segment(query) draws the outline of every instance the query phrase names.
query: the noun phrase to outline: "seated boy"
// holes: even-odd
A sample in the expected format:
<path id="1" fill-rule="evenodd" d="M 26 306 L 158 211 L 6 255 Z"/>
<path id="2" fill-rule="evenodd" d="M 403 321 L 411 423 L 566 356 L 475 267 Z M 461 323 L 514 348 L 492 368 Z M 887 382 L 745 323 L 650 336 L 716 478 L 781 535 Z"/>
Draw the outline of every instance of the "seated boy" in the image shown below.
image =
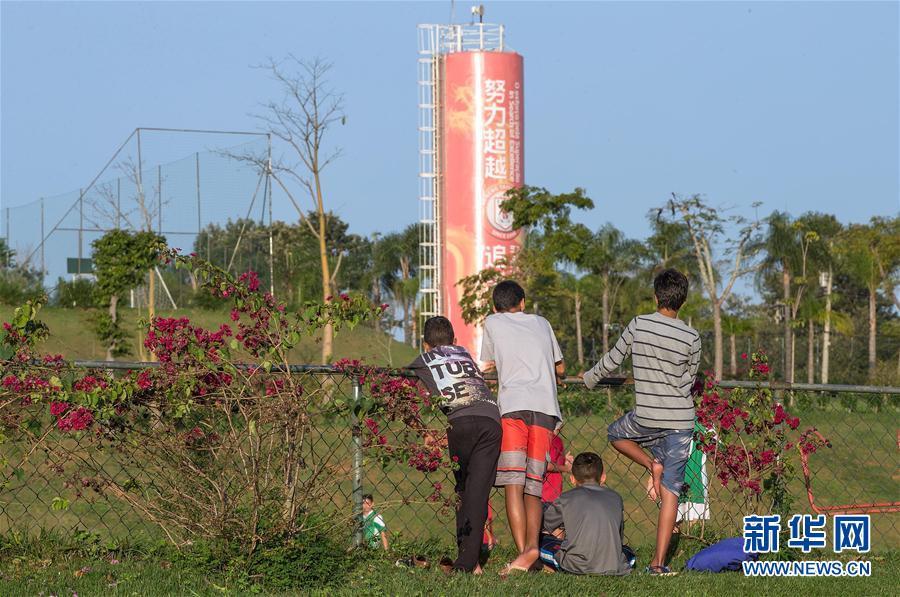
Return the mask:
<path id="1" fill-rule="evenodd" d="M 389 549 L 386 525 L 383 518 L 374 508 L 374 499 L 372 494 L 364 494 L 362 505 L 363 517 L 362 524 L 364 540 L 367 547 L 377 548 L 379 545 L 385 550 Z"/>
<path id="2" fill-rule="evenodd" d="M 539 535 L 543 509 L 541 497 L 552 433 L 562 420 L 557 399 L 557 378 L 565 373 L 563 357 L 550 323 L 542 317 L 525 312 L 525 291 L 517 282 L 507 280 L 497 284 L 492 294 L 495 312 L 484 320 L 481 353 L 481 360 L 496 366 L 499 385 L 498 398 L 502 420 L 502 446 L 495 485 L 505 487 L 506 507 L 511 533 L 519 555 L 502 570 L 501 576 L 529 570 L 539 559 Z"/>
<path id="3" fill-rule="evenodd" d="M 685 470 L 692 443 L 695 414 L 691 391 L 700 360 L 701 343 L 699 333 L 677 318 L 679 310 L 686 300 L 688 291 L 688 279 L 675 269 L 666 269 L 654 278 L 654 291 L 658 310 L 652 314 L 638 316 L 631 320 L 613 348 L 590 370 L 582 374 L 587 387 L 591 388 L 623 363 L 630 353 L 632 358 L 635 398 L 635 408 L 608 426 L 608 439 L 616 450 L 647 469 L 651 474 L 651 496 L 661 501 L 657 530 L 656 549 L 647 571 L 652 574 L 671 574 L 665 562 L 675 524 L 679 498 L 684 482 Z"/>
<path id="4" fill-rule="evenodd" d="M 424 351 L 410 366 L 432 394 L 442 398 L 440 408 L 448 417 L 448 446 L 450 454 L 457 464 L 454 474 L 459 502 L 457 509 L 456 528 L 458 556 L 453 565 L 454 570 L 481 573 L 479 562 L 484 528 L 488 513 L 489 494 L 493 486 L 500 451 L 502 434 L 499 411 L 496 400 L 487 386 L 477 365 L 465 348 L 457 345 L 453 326 L 447 318 L 439 316 L 428 319 L 424 325 Z"/>
<path id="5" fill-rule="evenodd" d="M 576 487 L 561 494 L 545 511 L 541 544 L 541 560 L 552 568 L 575 574 L 626 575 L 632 570 L 634 554 L 629 548 L 623 546 L 624 515 L 622 498 L 614 491 L 604 486 L 605 474 L 600 456 L 594 453 L 580 453 L 573 461 L 571 480 Z"/>

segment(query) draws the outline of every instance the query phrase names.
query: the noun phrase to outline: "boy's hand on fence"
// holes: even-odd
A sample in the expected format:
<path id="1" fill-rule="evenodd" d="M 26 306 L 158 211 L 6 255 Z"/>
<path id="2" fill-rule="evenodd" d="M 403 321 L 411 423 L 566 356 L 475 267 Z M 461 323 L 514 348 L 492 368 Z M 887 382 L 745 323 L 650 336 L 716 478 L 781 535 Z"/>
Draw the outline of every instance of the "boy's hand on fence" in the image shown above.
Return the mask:
<path id="1" fill-rule="evenodd" d="M 435 447 L 446 448 L 448 445 L 447 437 L 446 434 L 436 435 L 430 432 L 425 434 L 423 439 L 426 447 Z"/>
<path id="2" fill-rule="evenodd" d="M 565 456 L 565 472 L 571 473 L 574 460 L 574 456 L 568 451 Z"/>

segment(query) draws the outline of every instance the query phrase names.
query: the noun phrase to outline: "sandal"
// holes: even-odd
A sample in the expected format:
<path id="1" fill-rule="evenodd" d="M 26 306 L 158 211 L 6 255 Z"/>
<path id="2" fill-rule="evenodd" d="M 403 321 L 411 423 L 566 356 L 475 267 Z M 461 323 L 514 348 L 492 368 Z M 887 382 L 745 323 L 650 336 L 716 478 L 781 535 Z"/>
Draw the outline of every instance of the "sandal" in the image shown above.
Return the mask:
<path id="1" fill-rule="evenodd" d="M 515 575 L 522 573 L 526 573 L 530 570 L 517 566 L 514 566 L 510 563 L 505 566 L 500 570 L 499 575 L 502 580 L 507 580 L 510 576 Z"/>
<path id="2" fill-rule="evenodd" d="M 677 572 L 673 572 L 668 566 L 648 566 L 645 570 L 646 574 L 657 576 L 673 576 L 677 574 Z"/>

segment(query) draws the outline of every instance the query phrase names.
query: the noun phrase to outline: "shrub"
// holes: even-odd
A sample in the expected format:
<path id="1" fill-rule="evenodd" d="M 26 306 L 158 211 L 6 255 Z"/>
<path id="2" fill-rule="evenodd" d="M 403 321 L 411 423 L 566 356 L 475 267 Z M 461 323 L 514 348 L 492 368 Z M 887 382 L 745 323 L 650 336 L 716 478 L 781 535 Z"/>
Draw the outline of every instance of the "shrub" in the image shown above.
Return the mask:
<path id="1" fill-rule="evenodd" d="M 101 371 L 73 370 L 59 357 L 38 354 L 35 347 L 48 331 L 37 319 L 40 301 L 19 308 L 0 336 L 0 358 L 4 359 L 0 385 L 0 433 L 27 444 L 22 454 L 46 453 L 59 473 L 69 475 L 77 496 L 89 491 L 123 502 L 160 527 L 170 542 L 178 546 L 200 539 L 236 546 L 250 561 L 259 546 L 291 540 L 305 532 L 326 487 L 319 476 L 330 473 L 310 453 L 311 418 L 323 412 L 345 412 L 349 406 L 333 399 L 334 384 L 316 384 L 311 374 L 289 374 L 287 354 L 305 335 L 313 335 L 328 323 L 340 330 L 382 313 L 363 298 L 346 295 L 325 304 L 309 304 L 300 312 L 290 313 L 270 295 L 260 290 L 257 276 L 252 271 L 235 278 L 201 260 L 169 252 L 164 255 L 178 267 L 193 269 L 205 290 L 233 302 L 229 322 L 208 331 L 183 318 L 155 318 L 147 324 L 145 346 L 156 354 L 161 366 L 119 375 Z M 57 434 L 75 434 L 81 449 L 73 452 L 67 442 L 49 442 Z M 127 481 L 110 473 L 107 456 L 132 473 Z M 2 462 L 5 479 L 16 474 L 25 462 Z M 84 450 L 104 450 L 103 459 L 81 458 Z"/>
<path id="2" fill-rule="evenodd" d="M 53 299 L 54 306 L 66 308 L 89 308 L 97 306 L 95 294 L 95 283 L 88 279 L 80 278 L 69 282 L 59 277 L 56 287 L 56 292 Z"/>
<path id="3" fill-rule="evenodd" d="M 788 513 L 791 501 L 786 486 L 795 470 L 796 448 L 808 454 L 814 452 L 822 444 L 813 428 L 799 432 L 800 419 L 789 413 L 781 403 L 776 400 L 771 390 L 760 386 L 748 389 L 740 388 L 728 390 L 719 387 L 714 379 L 708 377 L 702 387 L 702 395 L 697 410 L 697 421 L 706 431 L 697 433 L 698 446 L 711 461 L 717 478 L 723 486 L 731 487 L 735 497 L 742 496 L 747 504 L 763 505 L 762 496 L 768 497 L 766 509 L 773 507 L 781 513 Z M 767 354 L 760 351 L 752 354 L 749 373 L 751 380 L 767 380 L 770 372 Z"/>

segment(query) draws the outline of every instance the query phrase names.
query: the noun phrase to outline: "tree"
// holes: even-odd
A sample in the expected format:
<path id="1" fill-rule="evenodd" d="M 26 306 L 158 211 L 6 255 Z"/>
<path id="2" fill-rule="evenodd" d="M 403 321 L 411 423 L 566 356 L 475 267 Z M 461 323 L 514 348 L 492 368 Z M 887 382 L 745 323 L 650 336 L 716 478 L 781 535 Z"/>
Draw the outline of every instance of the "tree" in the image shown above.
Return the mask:
<path id="1" fill-rule="evenodd" d="M 729 351 L 730 355 L 729 364 L 729 374 L 735 379 L 738 374 L 737 341 L 737 336 L 749 333 L 753 328 L 755 322 L 751 316 L 747 303 L 738 296 L 733 295 L 727 303 L 722 318 L 724 331 L 728 333 L 729 337 Z"/>
<path id="2" fill-rule="evenodd" d="M 538 312 L 541 298 L 559 296 L 560 275 L 556 265 L 561 264 L 579 265 L 584 256 L 591 233 L 585 226 L 571 222 L 571 209 L 591 209 L 594 203 L 579 187 L 568 193 L 554 194 L 543 188 L 530 186 L 509 189 L 500 207 L 513 217 L 513 228 L 529 228 L 525 246 L 511 258 L 501 260 L 494 266 L 462 279 L 458 283 L 462 289 L 460 303 L 464 320 L 470 324 L 479 322 L 491 312 L 490 292 L 494 284 L 505 278 L 515 277 L 525 288 L 534 310 Z"/>
<path id="3" fill-rule="evenodd" d="M 639 263 L 641 242 L 625 238 L 624 234 L 608 222 L 593 235 L 579 264 L 598 277 L 601 284 L 602 341 L 603 353 L 609 352 L 609 329 L 612 305 L 616 302 L 619 289 L 627 279 L 627 275 L 636 271 Z"/>
<path id="4" fill-rule="evenodd" d="M 731 295 L 735 282 L 740 278 L 756 268 L 750 264 L 758 246 L 756 235 L 758 223 L 749 223 L 740 216 L 724 217 L 718 209 L 711 207 L 698 194 L 684 200 L 673 193 L 669 205 L 671 211 L 677 214 L 687 227 L 694 249 L 694 255 L 704 290 L 710 303 L 714 332 L 714 376 L 721 380 L 723 369 L 723 351 L 722 306 Z M 730 256 L 730 268 L 717 257 L 717 246 L 725 244 L 725 254 Z M 726 226 L 738 227 L 737 237 L 726 238 Z"/>
<path id="5" fill-rule="evenodd" d="M 0 303 L 11 305 L 19 305 L 27 300 L 37 298 L 43 294 L 43 273 L 32 267 L 27 263 L 17 263 L 15 256 L 16 252 L 7 246 L 6 239 L 0 239 Z"/>
<path id="6" fill-rule="evenodd" d="M 694 277 L 698 272 L 694 255 L 693 243 L 687 227 L 681 220 L 668 219 L 664 217 L 665 209 L 660 208 L 649 211 L 647 218 L 653 231 L 642 245 L 642 256 L 647 265 L 650 280 L 659 272 L 668 268 L 678 269 L 690 277 Z"/>
<path id="7" fill-rule="evenodd" d="M 281 87 L 283 94 L 280 100 L 266 102 L 263 113 L 256 115 L 266 132 L 283 144 L 289 157 L 270 161 L 267 156 L 247 154 L 232 157 L 253 163 L 261 171 L 267 173 L 287 196 L 297 211 L 300 221 L 309 231 L 317 242 L 322 301 L 329 304 L 335 292 L 335 276 L 344 253 L 329 248 L 327 228 L 330 215 L 326 208 L 323 172 L 342 154 L 339 149 L 328 151 L 326 142 L 333 127 L 346 122 L 343 105 L 343 96 L 330 87 L 328 77 L 332 65 L 322 59 L 304 60 L 290 55 L 281 62 L 271 60 L 262 66 Z M 327 322 L 322 331 L 321 359 L 323 363 L 330 362 L 333 352 L 334 327 Z M 297 185 L 308 194 L 313 207 L 311 215 L 302 207 L 292 188 Z"/>
<path id="8" fill-rule="evenodd" d="M 806 321 L 807 331 L 807 383 L 814 383 L 815 375 L 815 326 L 820 323 L 823 328 L 823 360 L 824 378 L 827 379 L 827 369 L 830 346 L 830 335 L 833 317 L 832 307 L 833 247 L 834 239 L 841 229 L 841 225 L 833 215 L 814 212 L 807 212 L 796 219 L 796 227 L 807 236 L 815 234 L 815 241 L 809 244 L 806 258 L 809 262 L 803 266 L 808 271 L 804 276 L 804 284 L 808 290 L 797 302 L 800 317 Z M 824 303 L 808 285 L 813 284 L 817 276 L 824 291 Z M 845 319 L 839 315 L 838 328 L 846 330 Z M 793 316 L 797 317 L 798 313 L 795 308 Z"/>
<path id="9" fill-rule="evenodd" d="M 402 328 L 405 343 L 415 346 L 417 334 L 415 328 L 415 302 L 419 287 L 418 273 L 419 255 L 419 247 L 418 224 L 411 224 L 400 232 L 388 234 L 381 239 L 380 246 L 383 261 L 382 266 L 385 270 L 384 279 L 388 291 L 396 302 L 400 304 L 403 313 L 402 320 Z"/>
<path id="10" fill-rule="evenodd" d="M 768 226 L 764 244 L 766 256 L 761 265 L 760 276 L 771 276 L 776 273 L 780 276 L 782 293 L 781 305 L 784 334 L 784 374 L 786 382 L 793 383 L 795 372 L 795 321 L 802 301 L 809 285 L 808 268 L 810 264 L 810 252 L 820 239 L 819 234 L 813 229 L 814 221 L 806 220 L 792 220 L 789 214 L 776 211 L 767 219 Z"/>
<path id="11" fill-rule="evenodd" d="M 130 351 L 124 341 L 128 335 L 119 324 L 117 307 L 120 296 L 129 290 L 142 283 L 146 272 L 155 266 L 160 252 L 165 245 L 165 239 L 151 232 L 142 231 L 134 233 L 123 230 L 112 230 L 92 243 L 94 272 L 96 279 L 96 293 L 99 300 L 107 304 L 107 312 L 100 315 L 95 322 L 95 331 L 106 347 L 106 360 L 112 360 L 116 356 L 128 355 Z"/>
<path id="12" fill-rule="evenodd" d="M 843 267 L 856 281 L 865 286 L 868 296 L 868 375 L 870 382 L 875 377 L 877 365 L 877 311 L 878 291 L 888 285 L 900 264 L 900 239 L 897 234 L 898 230 L 897 219 L 873 217 L 868 225 L 851 224 L 841 236 L 840 249 L 842 256 Z M 897 297 L 891 296 L 892 301 Z"/>

